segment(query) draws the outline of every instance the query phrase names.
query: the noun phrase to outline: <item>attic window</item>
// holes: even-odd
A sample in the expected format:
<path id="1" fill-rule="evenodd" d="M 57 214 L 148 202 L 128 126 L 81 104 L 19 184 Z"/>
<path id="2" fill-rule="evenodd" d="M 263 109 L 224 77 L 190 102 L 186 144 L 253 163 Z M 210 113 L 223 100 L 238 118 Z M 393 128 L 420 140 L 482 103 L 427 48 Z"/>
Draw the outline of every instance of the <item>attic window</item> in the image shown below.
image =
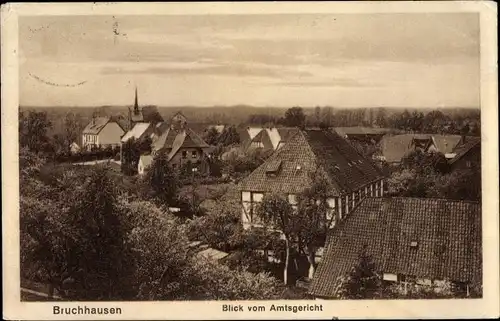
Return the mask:
<path id="1" fill-rule="evenodd" d="M 413 241 L 410 243 L 410 247 L 413 248 L 417 248 L 418 246 L 418 242 L 417 241 Z"/>

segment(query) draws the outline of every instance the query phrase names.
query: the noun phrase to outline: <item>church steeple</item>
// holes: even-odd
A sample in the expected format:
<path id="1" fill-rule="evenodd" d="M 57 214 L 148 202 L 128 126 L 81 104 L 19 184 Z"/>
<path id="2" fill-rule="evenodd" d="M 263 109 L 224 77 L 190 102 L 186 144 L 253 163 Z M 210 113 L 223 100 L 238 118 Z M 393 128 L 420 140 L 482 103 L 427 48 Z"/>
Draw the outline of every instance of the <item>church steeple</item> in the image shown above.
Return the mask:
<path id="1" fill-rule="evenodd" d="M 139 114 L 138 98 L 137 85 L 135 88 L 135 95 L 134 110 L 134 114 Z"/>

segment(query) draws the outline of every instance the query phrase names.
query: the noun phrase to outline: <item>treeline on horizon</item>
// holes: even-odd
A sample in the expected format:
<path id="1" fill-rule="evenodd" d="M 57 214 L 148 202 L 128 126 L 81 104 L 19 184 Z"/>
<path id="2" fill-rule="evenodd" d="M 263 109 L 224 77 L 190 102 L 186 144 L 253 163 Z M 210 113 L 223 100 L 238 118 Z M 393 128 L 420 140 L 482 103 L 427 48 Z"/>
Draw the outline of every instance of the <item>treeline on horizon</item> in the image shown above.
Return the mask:
<path id="1" fill-rule="evenodd" d="M 355 126 L 392 128 L 404 131 L 420 133 L 449 134 L 465 134 L 478 135 L 480 131 L 480 108 L 421 108 L 387 107 L 355 108 L 323 107 L 292 107 L 301 109 L 305 117 L 305 126 L 350 127 Z M 283 126 L 285 113 L 291 108 L 279 107 L 259 107 L 243 105 L 232 106 L 196 107 L 189 106 L 171 107 L 157 107 L 160 114 L 167 122 L 176 112 L 180 111 L 187 117 L 189 124 L 214 124 L 268 126 Z M 72 114 L 78 116 L 78 129 L 80 133 L 93 116 L 113 116 L 126 124 L 128 117 L 128 106 L 74 107 L 44 107 L 20 106 L 20 112 L 34 111 L 47 113 L 47 118 L 53 124 L 48 135 L 54 135 L 64 131 L 64 119 L 67 114 Z M 78 137 L 77 144 L 81 143 Z"/>

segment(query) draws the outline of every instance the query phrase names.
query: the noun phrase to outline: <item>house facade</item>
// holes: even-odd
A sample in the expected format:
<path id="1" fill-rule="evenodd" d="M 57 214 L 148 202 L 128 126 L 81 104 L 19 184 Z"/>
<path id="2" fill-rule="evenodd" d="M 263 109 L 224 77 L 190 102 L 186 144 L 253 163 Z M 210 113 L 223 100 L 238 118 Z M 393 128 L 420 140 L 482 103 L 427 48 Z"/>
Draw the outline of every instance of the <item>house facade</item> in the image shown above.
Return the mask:
<path id="1" fill-rule="evenodd" d="M 378 273 L 384 282 L 395 282 L 403 284 L 437 285 L 450 282 L 460 288 L 466 293 L 481 292 L 482 276 L 481 225 L 481 207 L 479 202 L 472 202 L 441 199 L 417 198 L 366 198 L 354 209 L 342 225 L 330 232 L 323 258 L 318 267 L 309 290 L 310 294 L 317 298 L 334 298 L 341 277 L 345 277 L 358 262 L 359 255 L 363 251 L 372 256 Z"/>
<path id="2" fill-rule="evenodd" d="M 460 135 L 438 135 L 416 134 L 401 134 L 399 135 L 386 135 L 380 140 L 381 154 L 381 160 L 385 161 L 390 164 L 399 164 L 406 155 L 413 151 L 419 150 L 423 152 L 439 152 L 443 154 L 448 158 L 450 154 L 460 140 Z"/>
<path id="3" fill-rule="evenodd" d="M 125 133 L 123 129 L 118 123 L 114 121 L 109 117 L 93 117 L 89 123 L 84 129 L 82 135 L 82 148 L 85 150 L 92 150 L 93 148 L 120 147 L 120 140 L 124 133 Z"/>
<path id="4" fill-rule="evenodd" d="M 177 113 L 173 117 L 169 127 L 161 134 L 153 140 L 152 147 L 152 155 L 154 156 L 163 153 L 167 155 L 170 165 L 174 168 L 180 169 L 185 166 L 189 166 L 194 170 L 201 174 L 205 174 L 209 172 L 208 155 L 211 148 L 197 133 L 188 127 L 187 120 L 181 113 Z"/>
<path id="5" fill-rule="evenodd" d="M 463 136 L 460 142 L 454 149 L 452 155 L 452 157 L 449 161 L 451 171 L 473 169 L 480 170 L 481 166 L 481 142 L 480 137 L 469 137 Z"/>
<path id="6" fill-rule="evenodd" d="M 328 216 L 331 220 L 333 226 L 348 215 L 364 198 L 371 196 L 384 196 L 384 176 L 376 166 L 357 152 L 347 141 L 334 132 L 323 130 L 297 130 L 283 147 L 277 150 L 270 158 L 247 177 L 241 181 L 240 185 L 243 227 L 246 229 L 251 227 L 260 225 L 259 219 L 255 214 L 255 209 L 267 193 L 278 193 L 284 195 L 294 207 L 297 203 L 297 196 L 313 183 L 313 173 L 322 173 L 328 178 L 331 195 L 327 201 L 329 205 Z"/>
<path id="7" fill-rule="evenodd" d="M 276 150 L 282 147 L 298 130 L 297 128 L 264 128 L 254 137 L 253 137 L 248 145 L 248 148 L 261 148 L 265 150 Z"/>

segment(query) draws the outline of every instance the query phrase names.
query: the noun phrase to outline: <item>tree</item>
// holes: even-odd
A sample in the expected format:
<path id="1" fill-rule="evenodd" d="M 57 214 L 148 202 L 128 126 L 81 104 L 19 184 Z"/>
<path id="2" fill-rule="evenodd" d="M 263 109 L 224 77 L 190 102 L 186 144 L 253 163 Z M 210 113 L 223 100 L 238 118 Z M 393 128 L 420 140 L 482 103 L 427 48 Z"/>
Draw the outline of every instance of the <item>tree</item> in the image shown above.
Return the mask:
<path id="1" fill-rule="evenodd" d="M 147 199 L 153 200 L 157 205 L 167 207 L 176 201 L 179 188 L 180 188 L 180 184 L 178 176 L 175 170 L 169 165 L 168 156 L 163 153 L 161 153 L 154 157 L 153 162 L 143 178 L 141 184 L 144 197 Z"/>
<path id="2" fill-rule="evenodd" d="M 317 249 L 324 244 L 328 230 L 335 218 L 334 213 L 329 213 L 328 200 L 330 188 L 326 177 L 318 171 L 312 174 L 311 181 L 313 182 L 312 186 L 304 190 L 298 197 L 298 209 L 295 221 L 294 231 L 297 235 L 297 240 L 299 251 L 305 254 L 309 263 L 309 278 L 312 279 L 316 266 L 315 258 Z"/>
<path id="3" fill-rule="evenodd" d="M 292 107 L 285 112 L 285 117 L 284 121 L 286 126 L 291 127 L 303 127 L 305 124 L 305 120 L 306 118 L 302 108 L 300 107 Z"/>
<path id="4" fill-rule="evenodd" d="M 138 160 L 139 162 L 141 152 L 137 143 L 135 139 L 131 138 L 122 144 L 121 166 L 122 172 L 126 175 L 133 175 L 137 174 Z"/>
<path id="5" fill-rule="evenodd" d="M 48 118 L 46 112 L 40 112 L 30 111 L 27 115 L 23 112 L 20 112 L 19 117 L 19 142 L 21 147 L 28 147 L 31 151 L 39 153 L 40 152 L 49 152 L 53 150 L 48 137 L 48 131 L 52 126 L 52 124 Z"/>
<path id="6" fill-rule="evenodd" d="M 241 209 L 238 203 L 231 201 L 224 201 L 216 203 L 218 204 L 209 212 L 204 216 L 191 221 L 189 225 L 189 234 L 191 239 L 204 242 L 214 248 L 225 252 L 229 252 L 235 249 L 238 241 L 239 235 L 243 233 L 243 229 L 240 223 Z"/>
<path id="7" fill-rule="evenodd" d="M 407 168 L 416 171 L 420 175 L 425 175 L 437 173 L 447 173 L 449 170 L 449 166 L 447 161 L 445 155 L 439 152 L 432 152 L 428 153 L 418 150 L 414 150 L 403 157 L 402 162 L 403 168 Z"/>
<path id="8" fill-rule="evenodd" d="M 210 127 L 204 134 L 203 138 L 206 143 L 210 145 L 217 145 L 219 138 L 219 133 L 215 127 Z"/>
<path id="9" fill-rule="evenodd" d="M 385 109 L 383 108 L 379 108 L 377 111 L 375 118 L 375 123 L 378 127 L 383 128 L 387 127 L 387 113 Z"/>
<path id="10" fill-rule="evenodd" d="M 225 127 L 221 134 L 220 134 L 218 143 L 224 146 L 229 146 L 236 145 L 240 143 L 240 138 L 235 126 L 228 126 L 226 127 Z"/>
<path id="11" fill-rule="evenodd" d="M 381 287 L 381 281 L 376 269 L 376 266 L 371 255 L 367 254 L 367 245 L 365 245 L 359 255 L 357 264 L 353 267 L 348 276 L 341 284 L 339 295 L 343 298 L 350 299 L 372 299 L 377 297 L 380 295 Z"/>
<path id="12" fill-rule="evenodd" d="M 286 249 L 284 271 L 284 283 L 288 284 L 288 271 L 290 255 L 291 243 L 295 229 L 294 228 L 294 218 L 293 209 L 289 202 L 278 194 L 266 194 L 256 210 L 257 216 L 261 219 L 266 226 L 272 226 L 280 230 L 284 237 Z"/>
<path id="13" fill-rule="evenodd" d="M 125 220 L 117 201 L 117 192 L 106 168 L 97 168 L 91 175 L 81 194 L 67 210 L 67 230 L 71 234 L 65 239 L 68 252 L 65 258 L 72 279 L 71 290 L 68 295 L 75 299 L 117 300 L 130 298 L 130 288 L 129 283 L 131 279 L 132 269 L 129 263 L 131 253 L 127 250 L 126 241 L 130 227 Z"/>
<path id="14" fill-rule="evenodd" d="M 73 112 L 69 112 L 65 115 L 64 122 L 64 134 L 66 150 L 64 151 L 70 152 L 70 144 L 76 141 L 82 127 L 82 120 L 79 114 Z"/>
<path id="15" fill-rule="evenodd" d="M 190 254 L 187 249 L 188 241 L 182 228 L 171 214 L 160 209 L 150 202 L 140 201 L 130 203 L 122 201 L 122 206 L 125 210 L 127 220 L 133 228 L 126 238 L 134 254 L 132 260 L 134 271 L 133 279 L 136 299 L 145 300 L 173 300 L 183 295 L 187 280 L 182 280 L 183 270 L 190 268 Z"/>

